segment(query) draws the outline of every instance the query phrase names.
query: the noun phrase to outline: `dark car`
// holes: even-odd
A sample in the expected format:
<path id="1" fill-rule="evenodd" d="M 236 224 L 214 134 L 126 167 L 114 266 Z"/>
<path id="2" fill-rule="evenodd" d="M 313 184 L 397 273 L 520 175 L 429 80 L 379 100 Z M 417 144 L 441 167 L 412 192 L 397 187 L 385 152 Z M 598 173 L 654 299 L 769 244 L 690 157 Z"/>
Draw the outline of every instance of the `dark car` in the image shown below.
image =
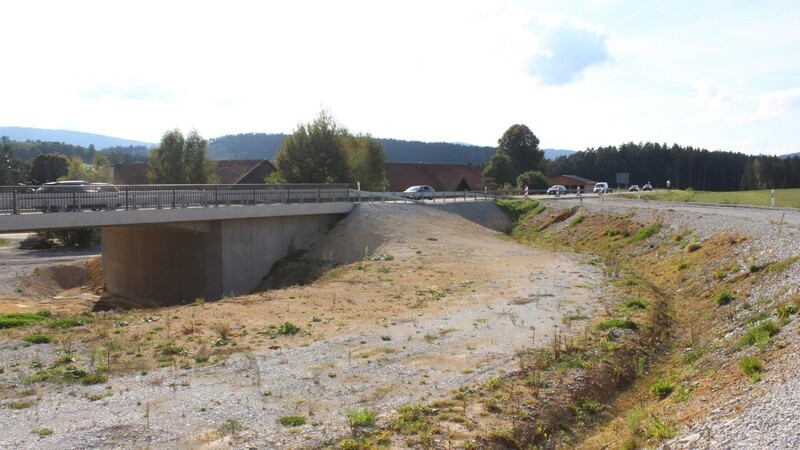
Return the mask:
<path id="1" fill-rule="evenodd" d="M 552 185 L 547 191 L 547 195 L 555 195 L 557 196 L 564 195 L 568 192 L 567 191 L 566 187 L 562 185 Z"/>
<path id="2" fill-rule="evenodd" d="M 648 182 L 649 183 L 644 184 L 642 188 L 643 191 L 652 191 L 653 189 L 652 185 Z"/>
<path id="3" fill-rule="evenodd" d="M 634 184 L 629 187 L 629 191 L 634 192 L 638 192 L 640 189 L 638 185 Z"/>
<path id="4" fill-rule="evenodd" d="M 417 186 L 412 186 L 405 190 L 401 195 L 406 198 L 417 199 L 424 199 L 428 198 L 430 199 L 434 198 L 435 190 L 431 186 L 425 185 L 415 185 Z"/>

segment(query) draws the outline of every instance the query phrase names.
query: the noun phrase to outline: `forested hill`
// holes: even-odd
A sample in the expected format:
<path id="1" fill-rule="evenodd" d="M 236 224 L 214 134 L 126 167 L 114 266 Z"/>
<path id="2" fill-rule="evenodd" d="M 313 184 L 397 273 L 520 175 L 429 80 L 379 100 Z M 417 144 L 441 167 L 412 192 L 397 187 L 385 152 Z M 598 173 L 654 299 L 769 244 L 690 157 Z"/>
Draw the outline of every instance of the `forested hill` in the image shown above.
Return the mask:
<path id="1" fill-rule="evenodd" d="M 442 142 L 436 143 L 390 139 L 378 139 L 382 145 L 388 162 L 456 163 L 487 164 L 497 149 L 493 147 L 475 146 Z M 241 159 L 261 159 L 266 158 L 273 162 L 275 156 L 283 141 L 289 135 L 283 134 L 247 133 L 246 134 L 228 135 L 209 140 L 209 154 L 212 159 L 218 160 Z M 544 149 L 546 158 L 552 159 L 574 153 L 569 150 Z"/>

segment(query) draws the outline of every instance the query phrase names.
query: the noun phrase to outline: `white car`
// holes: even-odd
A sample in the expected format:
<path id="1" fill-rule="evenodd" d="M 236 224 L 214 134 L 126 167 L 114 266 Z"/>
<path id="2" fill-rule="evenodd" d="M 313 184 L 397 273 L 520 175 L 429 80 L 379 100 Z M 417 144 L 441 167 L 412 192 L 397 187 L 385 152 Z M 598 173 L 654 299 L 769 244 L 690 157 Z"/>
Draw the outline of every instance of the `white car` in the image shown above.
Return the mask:
<path id="1" fill-rule="evenodd" d="M 597 182 L 594 187 L 593 192 L 597 194 L 602 194 L 611 192 L 611 191 L 608 186 L 607 182 Z"/>
<path id="2" fill-rule="evenodd" d="M 426 198 L 433 199 L 435 194 L 435 190 L 431 186 L 425 185 L 415 185 L 417 186 L 412 186 L 405 190 L 402 195 L 404 197 L 414 199 L 424 199 Z"/>

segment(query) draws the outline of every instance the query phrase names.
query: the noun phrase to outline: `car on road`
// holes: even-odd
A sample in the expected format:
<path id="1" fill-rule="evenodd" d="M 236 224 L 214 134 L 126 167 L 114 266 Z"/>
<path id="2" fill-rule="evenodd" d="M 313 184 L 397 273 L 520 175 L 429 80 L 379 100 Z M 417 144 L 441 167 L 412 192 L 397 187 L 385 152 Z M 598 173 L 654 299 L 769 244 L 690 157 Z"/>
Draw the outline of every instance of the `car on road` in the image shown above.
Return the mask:
<path id="1" fill-rule="evenodd" d="M 642 190 L 645 191 L 652 191 L 653 189 L 652 184 L 651 186 L 650 182 L 647 182 L 647 183 L 643 185 Z"/>
<path id="2" fill-rule="evenodd" d="M 416 185 L 410 187 L 403 192 L 402 196 L 406 198 L 417 199 L 430 199 L 434 198 L 435 194 L 435 190 L 431 186 L 425 185 Z"/>
<path id="3" fill-rule="evenodd" d="M 108 209 L 116 209 L 119 205 L 119 191 L 116 186 L 106 183 L 92 183 L 81 180 L 68 180 L 44 183 L 29 195 L 24 195 L 18 199 L 22 207 L 39 209 L 45 212 L 52 211 L 77 211 L 85 209 L 97 210 Z"/>
<path id="4" fill-rule="evenodd" d="M 629 191 L 634 192 L 638 192 L 640 189 L 638 185 L 634 184 L 629 187 Z"/>
<path id="5" fill-rule="evenodd" d="M 563 185 L 552 185 L 547 191 L 547 195 L 555 195 L 557 196 L 564 195 L 568 192 L 567 191 L 566 187 Z"/>
<path id="6" fill-rule="evenodd" d="M 609 187 L 607 182 L 597 182 L 593 188 L 593 192 L 597 194 L 610 193 L 611 191 Z"/>

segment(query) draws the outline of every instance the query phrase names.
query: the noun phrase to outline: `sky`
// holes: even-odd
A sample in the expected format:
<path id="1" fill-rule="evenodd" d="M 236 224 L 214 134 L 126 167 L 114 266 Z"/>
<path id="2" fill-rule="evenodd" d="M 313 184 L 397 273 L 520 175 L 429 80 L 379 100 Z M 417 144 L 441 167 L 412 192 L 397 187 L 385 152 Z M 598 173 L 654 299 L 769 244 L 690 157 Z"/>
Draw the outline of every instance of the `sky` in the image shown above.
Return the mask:
<path id="1" fill-rule="evenodd" d="M 0 84 L 0 125 L 72 130 L 156 143 L 168 129 L 196 130 L 205 138 L 248 132 L 290 133 L 325 110 L 352 133 L 369 133 L 375 137 L 492 146 L 514 124 L 525 124 L 541 139 L 540 147 L 577 150 L 633 142 L 656 142 L 716 150 L 775 155 L 800 152 L 800 3 L 795 0 L 459 0 L 271 1 L 31 0 L 4 3 L 0 36 L 3 69 Z"/>

